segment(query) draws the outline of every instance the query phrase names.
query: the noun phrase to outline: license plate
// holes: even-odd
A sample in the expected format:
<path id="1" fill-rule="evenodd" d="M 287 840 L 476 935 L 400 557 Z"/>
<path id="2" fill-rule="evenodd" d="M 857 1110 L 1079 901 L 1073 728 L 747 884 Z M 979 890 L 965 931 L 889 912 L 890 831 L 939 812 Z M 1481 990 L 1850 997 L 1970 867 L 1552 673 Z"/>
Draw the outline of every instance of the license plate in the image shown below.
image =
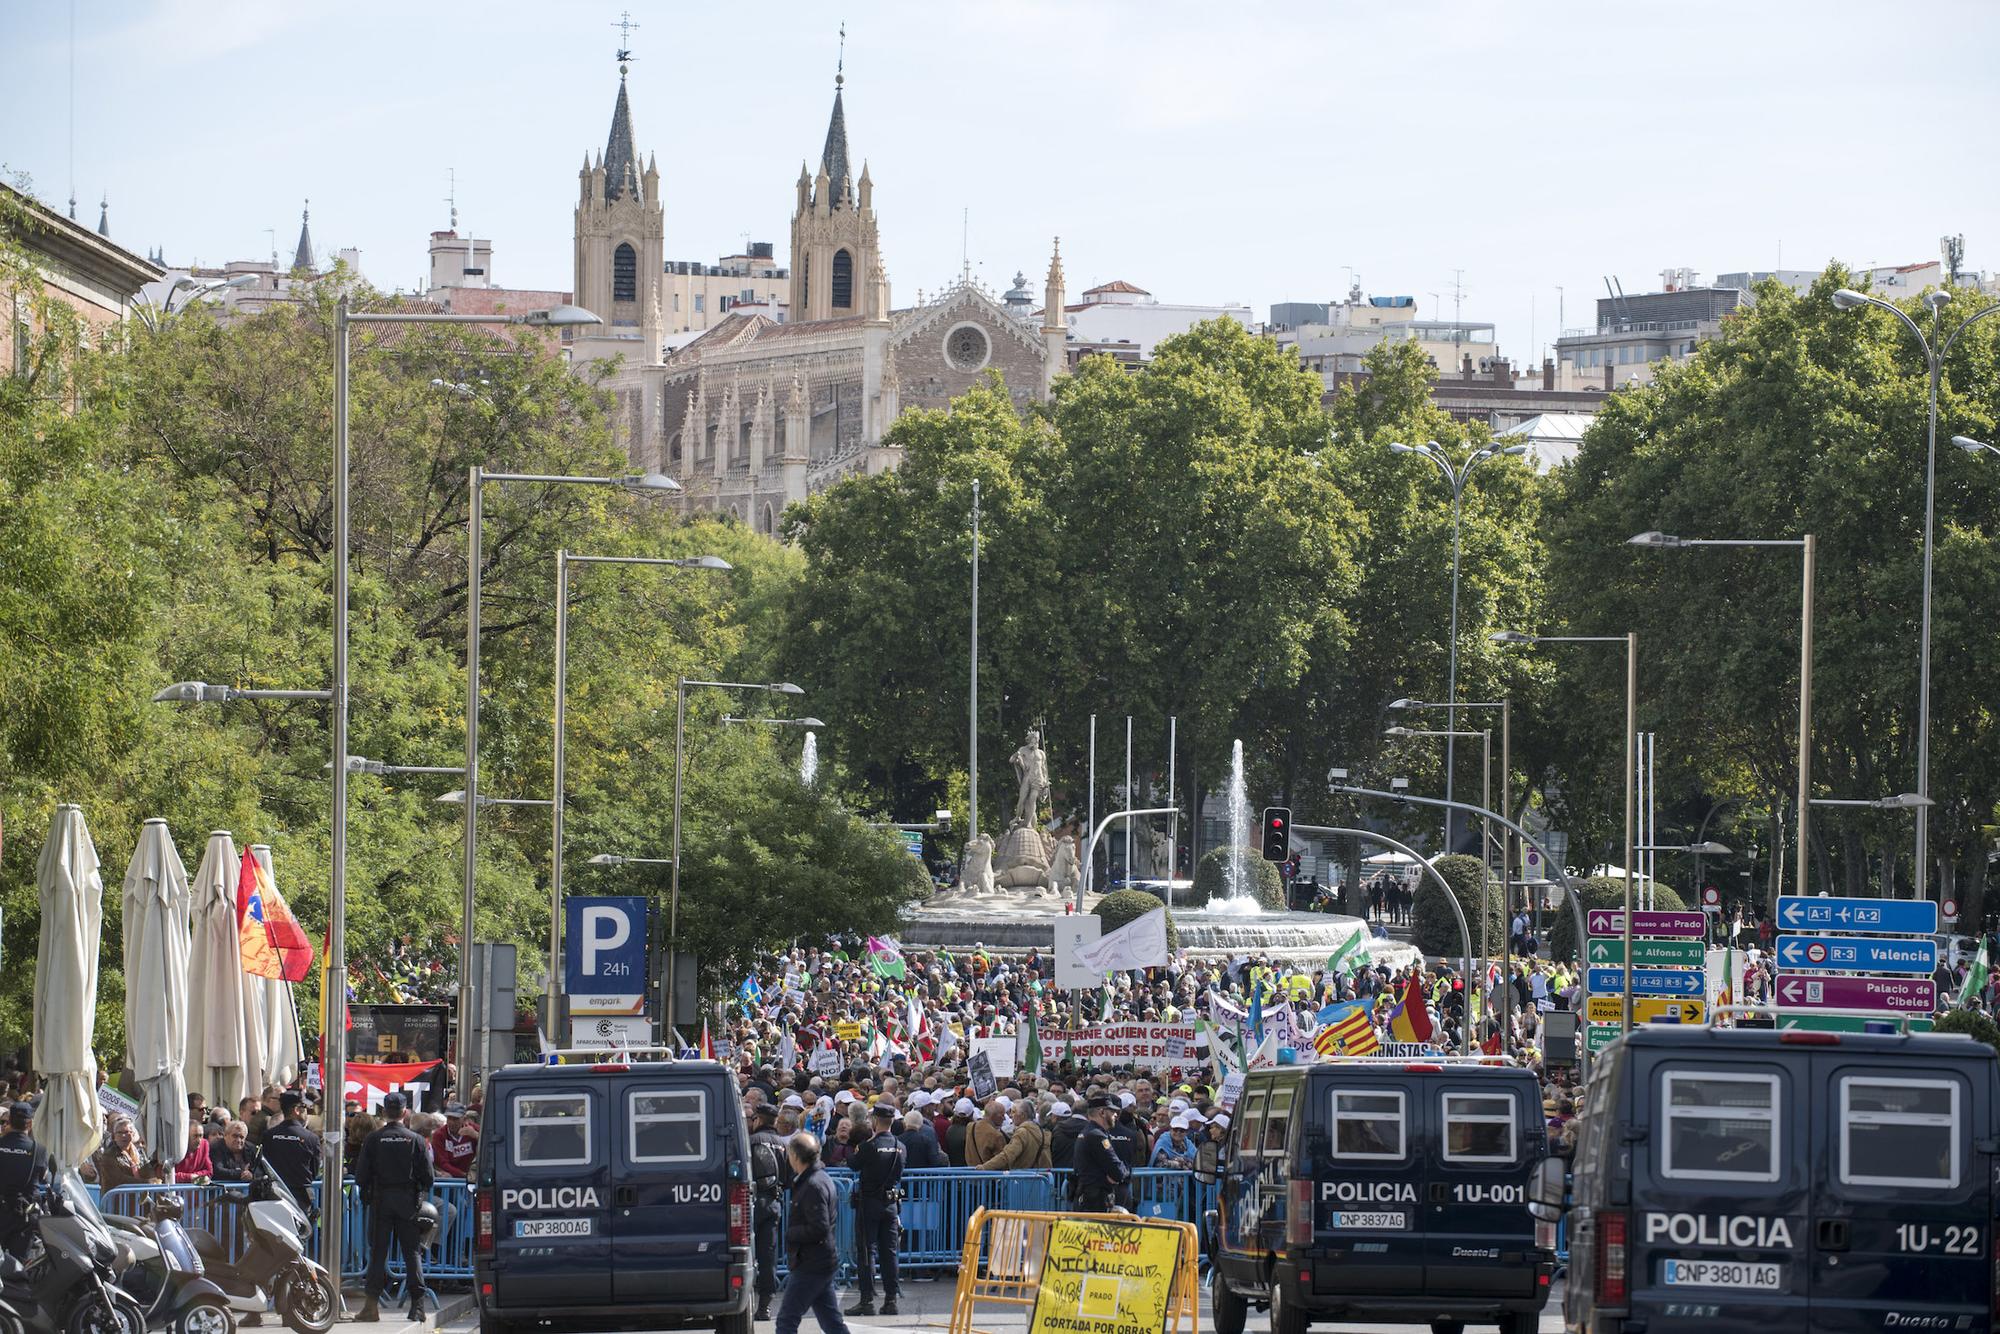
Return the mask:
<path id="1" fill-rule="evenodd" d="M 1329 1226 L 1334 1229 L 1402 1230 L 1408 1228 L 1408 1215 L 1401 1211 L 1338 1211 L 1331 1214 Z"/>
<path id="2" fill-rule="evenodd" d="M 1706 1260 L 1667 1259 L 1663 1263 L 1662 1280 L 1665 1285 L 1771 1291 L 1782 1290 L 1785 1286 L 1784 1265 L 1779 1263 Z"/>
<path id="3" fill-rule="evenodd" d="M 593 1220 L 589 1218 L 569 1218 L 565 1219 L 516 1219 L 516 1237 L 520 1239 L 568 1237 L 585 1237 L 593 1234 Z"/>

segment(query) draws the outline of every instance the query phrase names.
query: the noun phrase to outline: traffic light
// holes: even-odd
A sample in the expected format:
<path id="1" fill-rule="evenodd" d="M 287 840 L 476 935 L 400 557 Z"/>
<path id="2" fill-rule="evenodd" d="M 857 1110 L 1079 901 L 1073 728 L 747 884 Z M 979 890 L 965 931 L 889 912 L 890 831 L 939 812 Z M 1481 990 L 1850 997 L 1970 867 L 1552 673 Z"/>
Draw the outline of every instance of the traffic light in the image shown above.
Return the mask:
<path id="1" fill-rule="evenodd" d="M 1285 862 L 1290 856 L 1291 809 L 1283 807 L 1265 808 L 1263 819 L 1262 848 L 1262 859 L 1271 862 Z"/>

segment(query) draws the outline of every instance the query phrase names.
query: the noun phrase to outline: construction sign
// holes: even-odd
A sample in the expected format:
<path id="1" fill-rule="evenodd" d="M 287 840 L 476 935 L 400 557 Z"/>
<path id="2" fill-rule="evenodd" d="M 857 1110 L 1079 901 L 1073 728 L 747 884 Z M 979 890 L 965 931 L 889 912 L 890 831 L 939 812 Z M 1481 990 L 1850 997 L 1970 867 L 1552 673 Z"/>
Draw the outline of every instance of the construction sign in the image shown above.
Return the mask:
<path id="1" fill-rule="evenodd" d="M 1182 1262 L 1183 1230 L 1124 1217 L 1063 1217 L 1052 1222 L 1028 1334 L 1161 1334 L 1167 1325 L 1175 1280 Z"/>

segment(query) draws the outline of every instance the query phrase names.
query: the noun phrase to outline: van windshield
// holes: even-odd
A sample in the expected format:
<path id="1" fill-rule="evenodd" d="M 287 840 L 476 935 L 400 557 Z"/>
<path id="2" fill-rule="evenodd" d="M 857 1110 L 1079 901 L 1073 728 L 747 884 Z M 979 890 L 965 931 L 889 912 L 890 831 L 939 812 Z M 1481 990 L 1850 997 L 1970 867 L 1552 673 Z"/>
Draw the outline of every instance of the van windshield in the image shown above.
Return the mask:
<path id="1" fill-rule="evenodd" d="M 628 1156 L 632 1162 L 662 1163 L 702 1161 L 706 1159 L 707 1096 L 700 1088 L 670 1091 L 632 1090 L 628 1095 Z"/>
<path id="2" fill-rule="evenodd" d="M 1512 1163 L 1517 1157 L 1515 1099 L 1509 1094 L 1444 1093 L 1443 1097 L 1444 1155 L 1445 1161 L 1473 1163 Z"/>
<path id="3" fill-rule="evenodd" d="M 1392 1089 L 1335 1089 L 1333 1093 L 1333 1153 L 1336 1158 L 1363 1160 L 1400 1160 L 1405 1157 L 1405 1093 Z"/>
<path id="4" fill-rule="evenodd" d="M 1662 1102 L 1667 1122 L 1660 1146 L 1662 1175 L 1669 1178 L 1771 1182 L 1778 1179 L 1780 1118 L 1779 1082 L 1777 1075 L 1711 1070 L 1681 1070 L 1665 1072 Z"/>
<path id="5" fill-rule="evenodd" d="M 1960 1086 L 1955 1080 L 1881 1079 L 1847 1076 L 1840 1081 L 1842 1112 L 1840 1176 L 1842 1183 L 1904 1187 L 1956 1188 L 1960 1178 Z"/>

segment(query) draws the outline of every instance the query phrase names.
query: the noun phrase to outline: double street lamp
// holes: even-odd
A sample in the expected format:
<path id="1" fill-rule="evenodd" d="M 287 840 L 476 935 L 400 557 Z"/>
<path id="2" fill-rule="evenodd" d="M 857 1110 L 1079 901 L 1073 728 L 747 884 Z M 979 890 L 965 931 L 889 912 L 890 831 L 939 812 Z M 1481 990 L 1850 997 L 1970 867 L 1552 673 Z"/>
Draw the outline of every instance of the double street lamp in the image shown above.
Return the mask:
<path id="1" fill-rule="evenodd" d="M 1529 448 L 1525 445 L 1501 446 L 1489 445 L 1475 451 L 1459 465 L 1454 465 L 1441 445 L 1433 439 L 1420 446 L 1392 442 L 1388 447 L 1393 454 L 1424 456 L 1438 468 L 1452 494 L 1452 527 L 1451 624 L 1448 648 L 1448 669 L 1446 730 L 1455 726 L 1459 588 L 1460 578 L 1462 496 L 1469 481 L 1480 464 L 1496 457 L 1524 455 Z M 1446 772 L 1446 801 L 1453 800 L 1455 749 L 1452 737 L 1447 737 Z M 1444 853 L 1451 853 L 1455 812 L 1446 807 Z"/>
<path id="2" fill-rule="evenodd" d="M 1930 315 L 1930 335 L 1895 304 L 1856 290 L 1842 288 L 1830 297 L 1836 308 L 1849 311 L 1872 305 L 1895 316 L 1915 339 L 1924 356 L 1928 372 L 1925 496 L 1923 534 L 1917 780 L 1916 796 L 1929 797 L 1930 669 L 1938 406 L 1944 360 L 1958 340 L 1976 323 L 2000 311 L 2000 301 L 1988 305 L 1971 314 L 1946 333 L 1942 325 L 1943 313 L 1952 298 L 1948 290 L 1929 291 L 1922 300 Z M 1929 805 L 1917 807 L 1915 840 L 1914 897 L 1920 901 L 1929 897 Z M 1963 436 L 1953 438 L 1964 449 Z"/>

